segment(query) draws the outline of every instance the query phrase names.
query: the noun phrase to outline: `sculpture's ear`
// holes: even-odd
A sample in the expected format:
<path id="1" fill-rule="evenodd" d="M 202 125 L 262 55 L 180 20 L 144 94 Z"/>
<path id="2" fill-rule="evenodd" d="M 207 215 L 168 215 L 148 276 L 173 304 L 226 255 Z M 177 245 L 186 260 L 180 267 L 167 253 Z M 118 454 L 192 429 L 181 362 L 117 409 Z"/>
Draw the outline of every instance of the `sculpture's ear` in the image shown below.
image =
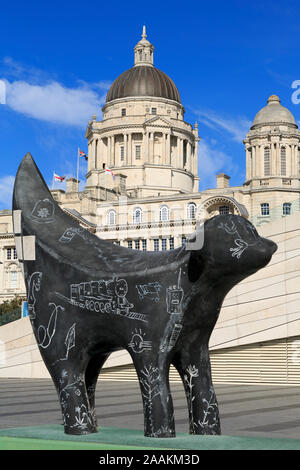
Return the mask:
<path id="1" fill-rule="evenodd" d="M 200 277 L 204 269 L 204 260 L 200 249 L 196 251 L 191 251 L 188 268 L 188 272 L 189 280 L 192 282 L 196 282 Z"/>

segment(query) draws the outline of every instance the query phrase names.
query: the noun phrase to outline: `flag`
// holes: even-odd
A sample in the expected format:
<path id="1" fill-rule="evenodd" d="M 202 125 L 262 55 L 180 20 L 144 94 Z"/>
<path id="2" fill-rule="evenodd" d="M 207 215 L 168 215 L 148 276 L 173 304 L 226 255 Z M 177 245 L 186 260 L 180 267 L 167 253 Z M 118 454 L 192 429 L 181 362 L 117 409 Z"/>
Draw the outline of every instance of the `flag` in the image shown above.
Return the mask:
<path id="1" fill-rule="evenodd" d="M 64 182 L 63 181 L 65 180 L 65 176 L 60 176 L 55 174 L 55 171 L 54 174 L 54 181 Z"/>
<path id="2" fill-rule="evenodd" d="M 84 157 L 87 162 L 88 158 L 86 154 L 82 151 L 79 149 L 78 148 L 79 155 L 80 157 Z"/>
<path id="3" fill-rule="evenodd" d="M 105 171 L 106 174 L 110 174 L 113 178 L 114 180 L 115 178 L 115 176 L 113 172 L 110 168 L 106 168 Z"/>

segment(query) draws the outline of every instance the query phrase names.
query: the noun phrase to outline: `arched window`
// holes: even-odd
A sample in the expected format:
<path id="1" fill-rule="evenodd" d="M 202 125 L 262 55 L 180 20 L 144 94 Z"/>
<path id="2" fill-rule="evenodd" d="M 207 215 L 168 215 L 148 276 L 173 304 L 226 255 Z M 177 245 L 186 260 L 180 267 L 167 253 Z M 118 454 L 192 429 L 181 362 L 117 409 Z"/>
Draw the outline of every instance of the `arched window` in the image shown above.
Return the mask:
<path id="1" fill-rule="evenodd" d="M 291 213 L 291 203 L 283 203 L 283 215 L 290 215 Z"/>
<path id="2" fill-rule="evenodd" d="M 264 150 L 264 176 L 270 176 L 271 169 L 270 162 L 270 149 L 269 147 L 265 147 Z"/>
<path id="3" fill-rule="evenodd" d="M 168 206 L 164 205 L 165 206 L 161 206 L 160 209 L 159 220 L 162 221 L 169 221 L 169 217 L 170 213 Z"/>
<path id="4" fill-rule="evenodd" d="M 116 214 L 115 210 L 110 210 L 107 215 L 107 224 L 110 225 L 115 225 L 116 223 Z"/>
<path id="5" fill-rule="evenodd" d="M 187 209 L 187 218 L 190 219 L 194 219 L 196 216 L 196 204 L 192 202 L 188 204 Z"/>
<path id="6" fill-rule="evenodd" d="M 225 205 L 223 205 L 219 207 L 219 214 L 222 215 L 229 214 L 230 210 L 229 212 L 229 206 Z"/>
<path id="7" fill-rule="evenodd" d="M 284 176 L 286 175 L 286 147 L 281 147 L 280 151 L 281 167 L 281 175 Z"/>
<path id="8" fill-rule="evenodd" d="M 269 216 L 270 214 L 269 203 L 262 203 L 261 206 L 261 215 L 264 216 Z"/>
<path id="9" fill-rule="evenodd" d="M 142 222 L 142 209 L 140 208 L 135 208 L 133 212 L 133 223 L 138 224 Z"/>

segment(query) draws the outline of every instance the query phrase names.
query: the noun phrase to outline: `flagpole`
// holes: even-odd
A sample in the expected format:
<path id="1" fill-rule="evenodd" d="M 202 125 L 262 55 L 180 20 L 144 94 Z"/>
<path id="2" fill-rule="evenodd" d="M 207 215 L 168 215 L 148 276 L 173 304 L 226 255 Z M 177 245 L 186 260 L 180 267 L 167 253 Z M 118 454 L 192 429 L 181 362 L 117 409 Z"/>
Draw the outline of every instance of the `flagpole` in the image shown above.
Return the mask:
<path id="1" fill-rule="evenodd" d="M 79 181 L 79 147 L 78 149 L 77 164 L 77 181 Z"/>
<path id="2" fill-rule="evenodd" d="M 52 188 L 53 191 L 54 187 L 54 180 L 55 176 L 54 178 L 55 172 L 54 170 L 53 175 Z"/>

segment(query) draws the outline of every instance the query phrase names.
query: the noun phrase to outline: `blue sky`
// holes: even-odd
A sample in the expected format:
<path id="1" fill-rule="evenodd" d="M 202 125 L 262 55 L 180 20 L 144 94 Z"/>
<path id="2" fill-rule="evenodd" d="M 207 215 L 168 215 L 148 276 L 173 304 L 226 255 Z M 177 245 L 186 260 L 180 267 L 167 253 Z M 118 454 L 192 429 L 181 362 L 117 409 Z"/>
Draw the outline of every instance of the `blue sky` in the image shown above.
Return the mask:
<path id="1" fill-rule="evenodd" d="M 300 8 L 297 0 L 273 1 L 216 0 L 211 2 L 201 0 L 185 4 L 179 1 L 125 2 L 104 2 L 54 1 L 46 3 L 31 1 L 17 1 L 1 5 L 0 78 L 6 82 L 6 104 L 0 104 L 1 171 L 0 178 L 0 209 L 11 207 L 11 186 L 20 161 L 27 150 L 32 153 L 46 180 L 50 184 L 54 169 L 57 174 L 69 176 L 76 174 L 77 147 L 87 151 L 85 135 L 87 121 L 95 113 L 99 119 L 108 87 L 119 74 L 133 65 L 133 47 L 140 38 L 143 24 L 147 26 L 148 39 L 155 45 L 154 65 L 166 73 L 175 81 L 186 110 L 185 120 L 192 123 L 198 121 L 201 140 L 199 154 L 199 172 L 202 189 L 215 186 L 215 174 L 222 170 L 231 176 L 231 185 L 243 184 L 245 169 L 245 155 L 242 141 L 255 115 L 271 94 L 278 94 L 283 105 L 291 110 L 297 121 L 300 117 L 300 106 L 292 103 L 292 81 L 300 79 L 298 70 L 299 56 Z M 84 181 L 86 163 L 81 161 L 80 176 Z"/>

